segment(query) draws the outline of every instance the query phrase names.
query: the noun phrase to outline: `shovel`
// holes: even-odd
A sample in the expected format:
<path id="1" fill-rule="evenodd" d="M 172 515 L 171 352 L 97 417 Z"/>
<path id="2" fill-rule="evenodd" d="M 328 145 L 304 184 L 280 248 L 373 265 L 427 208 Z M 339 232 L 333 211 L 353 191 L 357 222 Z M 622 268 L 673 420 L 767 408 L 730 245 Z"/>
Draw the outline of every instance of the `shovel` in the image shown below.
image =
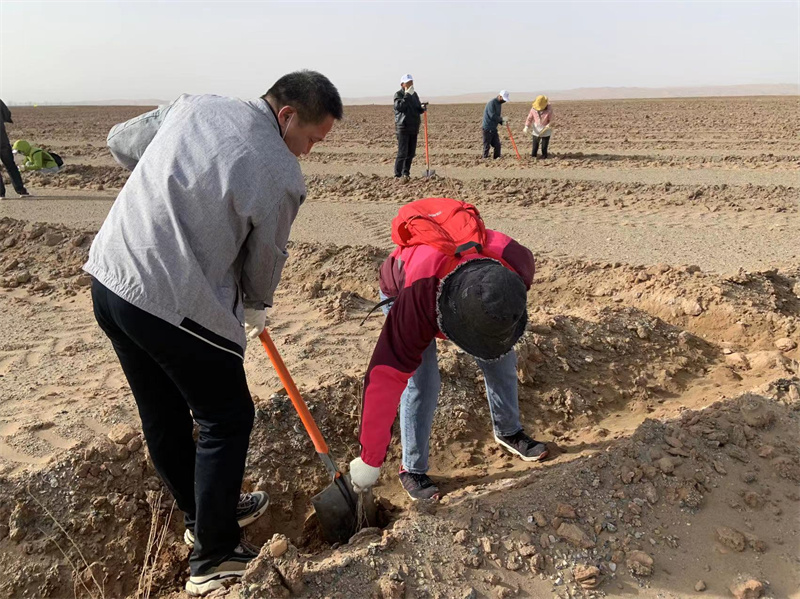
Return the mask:
<path id="1" fill-rule="evenodd" d="M 321 528 L 324 539 L 331 544 L 337 543 L 344 544 L 360 529 L 362 524 L 369 526 L 377 526 L 377 512 L 371 491 L 364 492 L 359 503 L 359 497 L 354 491 L 348 476 L 341 473 L 330 455 L 328 446 L 314 420 L 266 329 L 258 336 L 315 447 L 318 454 L 332 480 L 331 484 L 318 494 L 312 497 L 312 503 Z"/>
<path id="2" fill-rule="evenodd" d="M 425 178 L 430 178 L 435 175 L 435 171 L 430 169 L 429 149 L 428 142 L 428 130 L 427 111 L 423 113 L 424 125 L 425 151 L 426 159 L 426 163 L 427 169 L 424 175 Z"/>

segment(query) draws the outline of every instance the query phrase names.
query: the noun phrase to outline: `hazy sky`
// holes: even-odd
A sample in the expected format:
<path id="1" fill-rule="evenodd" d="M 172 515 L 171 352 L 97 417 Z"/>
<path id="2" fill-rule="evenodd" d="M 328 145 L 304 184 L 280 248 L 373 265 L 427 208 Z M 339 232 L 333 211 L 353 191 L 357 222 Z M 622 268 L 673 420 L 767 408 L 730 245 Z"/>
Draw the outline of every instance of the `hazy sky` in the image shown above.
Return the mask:
<path id="1" fill-rule="evenodd" d="M 400 75 L 411 71 L 421 94 L 431 96 L 507 88 L 522 91 L 570 89 L 577 87 L 632 86 L 656 87 L 758 83 L 800 83 L 800 1 L 781 2 L 421 2 L 292 2 L 72 1 L 0 0 L 0 98 L 21 102 L 58 102 L 82 100 L 173 98 L 183 92 L 252 97 L 262 94 L 277 77 L 292 70 L 308 67 L 323 72 L 337 85 L 343 97 L 386 95 L 397 89 Z"/>

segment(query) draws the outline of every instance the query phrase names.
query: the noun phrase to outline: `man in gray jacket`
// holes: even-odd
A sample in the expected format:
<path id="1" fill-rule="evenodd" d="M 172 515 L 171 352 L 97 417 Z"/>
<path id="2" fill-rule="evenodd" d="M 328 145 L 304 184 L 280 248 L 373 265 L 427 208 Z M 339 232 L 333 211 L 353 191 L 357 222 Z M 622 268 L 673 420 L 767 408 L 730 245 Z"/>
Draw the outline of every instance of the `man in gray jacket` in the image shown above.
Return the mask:
<path id="1" fill-rule="evenodd" d="M 155 468 L 185 514 L 186 542 L 193 545 L 187 589 L 191 594 L 204 594 L 239 576 L 258 552 L 240 539 L 240 529 L 265 512 L 268 498 L 264 492 L 240 494 L 254 410 L 242 363 L 247 340 L 260 334 L 286 259 L 290 228 L 307 193 L 297 157 L 310 151 L 315 143 L 323 140 L 343 111 L 338 91 L 325 76 L 308 70 L 281 77 L 262 98 L 246 101 L 214 96 L 182 96 L 159 114 L 121 128 L 112 145 L 116 157 L 134 169 L 92 245 L 85 270 L 93 276 L 92 294 L 96 319 L 111 340 L 136 401 L 144 434 Z M 200 426 L 197 444 L 193 441 L 193 420 Z"/>

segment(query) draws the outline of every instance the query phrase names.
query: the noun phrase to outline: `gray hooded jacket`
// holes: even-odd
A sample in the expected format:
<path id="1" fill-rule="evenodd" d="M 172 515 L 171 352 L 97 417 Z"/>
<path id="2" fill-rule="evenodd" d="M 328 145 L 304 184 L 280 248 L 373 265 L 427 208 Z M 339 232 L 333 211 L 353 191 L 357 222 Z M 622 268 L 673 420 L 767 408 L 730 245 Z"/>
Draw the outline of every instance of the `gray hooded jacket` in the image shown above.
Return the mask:
<path id="1" fill-rule="evenodd" d="M 151 130 L 155 122 L 161 122 L 143 153 L 137 144 L 151 133 L 136 134 L 135 125 L 125 128 L 132 144 L 127 153 L 120 137 L 114 152 L 135 167 L 93 243 L 84 269 L 118 296 L 145 311 L 241 356 L 247 343 L 243 327 L 243 307 L 270 307 L 287 255 L 285 248 L 292 224 L 305 197 L 305 185 L 299 164 L 282 139 L 276 116 L 264 99 L 246 101 L 209 95 L 183 96 L 173 103 L 163 118 L 138 121 Z"/>

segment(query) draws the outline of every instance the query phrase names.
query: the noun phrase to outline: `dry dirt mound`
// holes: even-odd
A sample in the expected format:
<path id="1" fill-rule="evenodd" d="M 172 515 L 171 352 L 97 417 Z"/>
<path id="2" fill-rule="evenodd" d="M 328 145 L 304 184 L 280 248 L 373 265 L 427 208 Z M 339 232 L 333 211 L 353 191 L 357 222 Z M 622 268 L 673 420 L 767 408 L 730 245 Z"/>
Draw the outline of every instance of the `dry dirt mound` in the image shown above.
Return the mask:
<path id="1" fill-rule="evenodd" d="M 25 222 L 4 217 L 0 220 L 0 287 L 10 289 L 21 287 L 36 293 L 51 294 L 56 292 L 70 294 L 79 288 L 88 286 L 91 279 L 80 270 L 85 262 L 95 231 L 79 231 L 58 225 Z"/>
<path id="2" fill-rule="evenodd" d="M 723 210 L 739 211 L 750 210 L 793 213 L 799 210 L 795 190 L 781 186 L 745 186 L 744 189 L 726 185 L 687 185 L 628 183 L 615 183 L 523 178 L 466 180 L 450 179 L 440 177 L 431 179 L 415 178 L 402 186 L 391 178 L 374 175 L 314 175 L 307 178 L 309 198 L 315 200 L 380 202 L 387 198 L 387 189 L 391 189 L 391 199 L 397 202 L 405 202 L 424 197 L 450 196 L 481 206 L 487 204 L 507 204 L 525 207 L 548 206 L 596 206 L 608 208 L 644 208 L 682 206 L 700 207 L 712 212 Z"/>
<path id="3" fill-rule="evenodd" d="M 534 160 L 529 151 L 530 138 L 526 135 L 519 145 L 520 159 L 511 159 L 487 161 L 480 156 L 478 144 L 471 143 L 475 154 L 469 155 L 436 152 L 432 153 L 431 160 L 438 167 L 459 167 L 482 166 L 495 170 L 517 170 L 521 164 L 549 170 L 623 168 L 627 169 L 648 168 L 672 169 L 679 168 L 690 170 L 708 168 L 719 170 L 732 170 L 751 169 L 781 171 L 795 171 L 800 164 L 796 156 L 766 153 L 752 156 L 726 155 L 710 156 L 667 156 L 640 154 L 611 154 L 561 151 L 558 147 L 550 153 L 548 161 Z M 327 164 L 336 163 L 356 163 L 364 159 L 364 155 L 357 152 L 327 152 L 321 150 L 304 157 L 304 161 Z M 381 155 L 370 155 L 371 161 L 387 165 L 394 164 L 395 157 L 388 151 Z M 513 150 L 509 149 L 508 157 L 515 156 Z"/>
<path id="4" fill-rule="evenodd" d="M 83 189 L 102 191 L 106 189 L 122 189 L 131 172 L 119 166 L 98 166 L 75 164 L 66 164 L 62 170 L 55 174 L 25 173 L 25 183 L 36 188 Z"/>
<path id="5" fill-rule="evenodd" d="M 779 563 L 792 557 L 792 539 L 798 531 L 783 527 L 798 516 L 800 461 L 798 449 L 798 390 L 796 380 L 767 389 L 770 397 L 749 394 L 699 411 L 685 410 L 678 419 L 665 422 L 646 420 L 631 438 L 604 447 L 583 458 L 514 478 L 465 488 L 446 497 L 439 505 L 419 506 L 397 517 L 389 530 L 365 530 L 346 547 L 316 555 L 305 554 L 276 536 L 249 568 L 239 591 L 243 597 L 418 597 L 457 598 L 529 596 L 596 597 L 635 593 L 643 596 L 686 597 L 698 586 L 724 597 L 752 579 L 770 597 L 794 597 L 799 581 L 796 569 Z"/>
<path id="6" fill-rule="evenodd" d="M 555 456 L 549 466 L 533 469 L 501 452 L 493 441 L 480 372 L 473 360 L 445 341 L 440 344 L 442 392 L 431 439 L 434 470 L 449 496 L 441 505 L 410 507 L 395 480 L 401 446 L 395 437 L 377 494 L 394 520 L 388 532 L 368 531 L 349 546 L 332 551 L 319 544 L 310 516 L 309 496 L 328 484 L 311 445 L 281 387 L 259 387 L 245 486 L 270 491 L 270 514 L 248 529 L 249 539 L 273 547 L 274 557 L 265 549 L 238 591 L 248 597 L 290 596 L 323 597 L 409 596 L 450 598 L 577 593 L 580 581 L 612 596 L 617 584 L 651 598 L 647 586 L 683 597 L 697 580 L 683 580 L 685 570 L 717 592 L 735 581 L 737 571 L 760 580 L 774 597 L 787 597 L 795 581 L 783 563 L 798 531 L 779 528 L 798 514 L 797 389 L 800 282 L 799 272 L 740 273 L 726 279 L 692 267 L 644 266 L 541 259 L 529 303 L 530 325 L 519 347 L 520 406 L 526 428 L 549 442 Z M 177 592 L 185 578 L 187 554 L 178 513 L 163 527 L 173 504 L 155 497 L 160 489 L 134 420 L 92 440 L 83 439 L 41 468 L 0 475 L 0 562 L 7 570 L 4 592 L 15 597 L 81 595 L 106 597 L 135 594 L 143 564 L 152 562 L 152 589 L 161 593 Z M 377 269 L 387 253 L 377 248 L 293 244 L 280 298 L 303 316 L 301 322 L 275 322 L 289 365 L 309 357 L 320 383 L 302 385 L 311 410 L 341 465 L 355 455 L 362 377 L 371 343 L 321 346 L 314 339 L 340 332 L 375 338 L 380 316 L 357 326 L 377 296 Z M 87 281 L 80 272 L 93 233 L 0 219 L 0 258 L 3 286 L 56 297 L 80 293 Z M 165 531 L 162 551 L 147 558 L 151 521 Z M 702 410 L 716 399 L 732 397 L 755 385 L 764 397 L 727 400 Z"/>

